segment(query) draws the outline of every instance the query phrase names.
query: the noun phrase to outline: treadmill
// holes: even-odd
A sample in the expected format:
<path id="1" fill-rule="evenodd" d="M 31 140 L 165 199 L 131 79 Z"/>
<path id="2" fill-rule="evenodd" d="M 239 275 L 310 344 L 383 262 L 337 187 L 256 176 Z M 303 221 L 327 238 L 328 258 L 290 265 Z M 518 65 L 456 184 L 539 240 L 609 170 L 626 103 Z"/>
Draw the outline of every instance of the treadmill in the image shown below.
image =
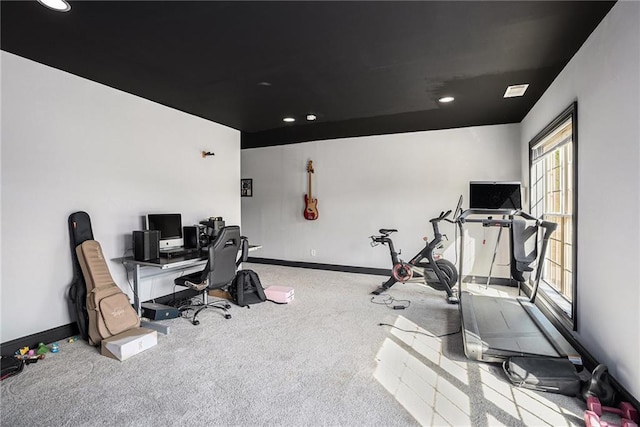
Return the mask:
<path id="1" fill-rule="evenodd" d="M 582 366 L 582 359 L 580 355 L 553 325 L 535 304 L 545 254 L 549 238 L 557 227 L 555 223 L 539 220 L 526 213 L 516 209 L 469 209 L 461 213 L 457 221 L 460 233 L 459 274 L 458 293 L 465 354 L 469 359 L 487 362 L 502 362 L 516 356 L 534 357 L 567 358 L 575 365 Z M 472 294 L 468 292 L 462 292 L 462 285 L 465 231 L 464 226 L 468 223 L 479 223 L 486 227 L 493 226 L 510 228 L 511 266 L 511 276 L 520 284 L 526 281 L 533 270 L 529 265 L 537 263 L 535 279 L 530 297 L 497 297 Z M 539 232 L 543 232 L 541 247 L 538 249 Z"/>

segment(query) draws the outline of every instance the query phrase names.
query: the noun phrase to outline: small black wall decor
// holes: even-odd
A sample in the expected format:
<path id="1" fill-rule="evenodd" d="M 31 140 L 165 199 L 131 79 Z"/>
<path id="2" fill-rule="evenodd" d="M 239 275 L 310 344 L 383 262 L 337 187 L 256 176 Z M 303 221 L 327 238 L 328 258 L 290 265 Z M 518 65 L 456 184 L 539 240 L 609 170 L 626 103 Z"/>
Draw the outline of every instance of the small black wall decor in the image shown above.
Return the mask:
<path id="1" fill-rule="evenodd" d="M 241 197 L 252 197 L 253 193 L 252 179 L 241 179 Z"/>

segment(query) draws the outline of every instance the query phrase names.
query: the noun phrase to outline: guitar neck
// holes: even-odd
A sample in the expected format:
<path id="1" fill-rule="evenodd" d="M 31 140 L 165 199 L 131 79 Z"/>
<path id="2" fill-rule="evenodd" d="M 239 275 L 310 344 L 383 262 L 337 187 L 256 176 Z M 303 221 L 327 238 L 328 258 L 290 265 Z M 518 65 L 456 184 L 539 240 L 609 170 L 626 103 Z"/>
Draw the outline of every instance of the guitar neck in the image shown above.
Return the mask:
<path id="1" fill-rule="evenodd" d="M 311 172 L 308 172 L 308 195 L 309 199 L 312 199 L 312 181 Z"/>

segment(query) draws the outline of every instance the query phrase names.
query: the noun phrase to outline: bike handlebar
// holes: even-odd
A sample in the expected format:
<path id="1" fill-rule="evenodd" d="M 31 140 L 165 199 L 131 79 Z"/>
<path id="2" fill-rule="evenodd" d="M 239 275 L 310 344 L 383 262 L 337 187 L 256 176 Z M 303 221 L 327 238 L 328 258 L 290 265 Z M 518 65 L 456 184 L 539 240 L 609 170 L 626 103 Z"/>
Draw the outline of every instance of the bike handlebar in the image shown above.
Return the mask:
<path id="1" fill-rule="evenodd" d="M 449 210 L 445 212 L 441 212 L 441 213 L 437 218 L 433 218 L 429 221 L 432 223 L 439 222 L 446 219 L 451 213 L 453 211 Z"/>

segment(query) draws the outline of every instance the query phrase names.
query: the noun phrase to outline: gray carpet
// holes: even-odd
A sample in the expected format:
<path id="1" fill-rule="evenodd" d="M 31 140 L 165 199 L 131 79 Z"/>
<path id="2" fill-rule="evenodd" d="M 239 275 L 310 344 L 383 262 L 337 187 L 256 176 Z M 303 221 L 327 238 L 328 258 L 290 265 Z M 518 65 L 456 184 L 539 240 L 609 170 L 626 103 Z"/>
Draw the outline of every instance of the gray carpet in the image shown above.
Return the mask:
<path id="1" fill-rule="evenodd" d="M 0 383 L 2 426 L 65 425 L 71 426 L 134 425 L 308 426 L 326 425 L 363 426 L 465 425 L 482 426 L 582 425 L 582 404 L 576 399 L 558 395 L 533 392 L 511 387 L 498 366 L 468 361 L 464 356 L 460 333 L 440 338 L 429 336 L 456 332 L 459 327 L 458 308 L 447 304 L 442 293 L 417 284 L 395 285 L 388 293 L 401 303 L 410 299 L 410 308 L 395 311 L 384 304 L 372 304 L 370 292 L 382 282 L 384 277 L 254 264 L 243 265 L 258 272 L 264 286 L 279 285 L 295 287 L 295 300 L 286 306 L 267 302 L 246 308 L 231 307 L 232 319 L 227 320 L 215 309 L 201 313 L 198 327 L 181 318 L 163 322 L 171 327 L 170 335 L 158 335 L 158 345 L 123 362 L 104 357 L 84 341 L 60 342 L 60 352 L 29 366 L 20 374 Z M 398 327 L 380 326 L 384 322 Z M 399 328 L 418 332 L 403 332 Z"/>

